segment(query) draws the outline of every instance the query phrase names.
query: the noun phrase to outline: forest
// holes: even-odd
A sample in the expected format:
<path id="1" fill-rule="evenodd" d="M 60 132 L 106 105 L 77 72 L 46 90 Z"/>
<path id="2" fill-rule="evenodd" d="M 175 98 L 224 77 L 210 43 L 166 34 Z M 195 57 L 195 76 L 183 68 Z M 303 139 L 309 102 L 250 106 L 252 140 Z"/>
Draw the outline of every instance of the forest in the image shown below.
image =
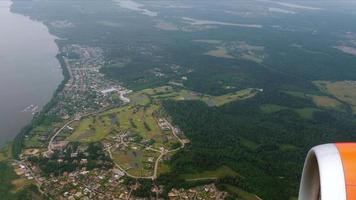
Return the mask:
<path id="1" fill-rule="evenodd" d="M 325 110 L 315 111 L 311 120 L 304 118 L 292 109 L 315 106 L 310 100 L 294 97 L 282 92 L 274 91 L 263 93 L 252 99 L 233 103 L 220 108 L 206 106 L 204 103 L 196 101 L 186 101 L 180 102 L 168 101 L 163 104 L 175 124 L 179 125 L 191 141 L 191 145 L 174 156 L 171 162 L 174 174 L 190 173 L 213 169 L 217 168 L 222 165 L 226 165 L 235 170 L 244 177 L 249 191 L 255 193 L 264 199 L 287 199 L 297 195 L 298 186 L 304 158 L 308 150 L 313 146 L 322 143 L 341 141 L 351 141 L 356 139 L 353 134 L 356 130 L 355 118 L 350 113 Z M 288 105 L 289 109 L 271 113 L 263 113 L 258 105 L 267 104 Z"/>

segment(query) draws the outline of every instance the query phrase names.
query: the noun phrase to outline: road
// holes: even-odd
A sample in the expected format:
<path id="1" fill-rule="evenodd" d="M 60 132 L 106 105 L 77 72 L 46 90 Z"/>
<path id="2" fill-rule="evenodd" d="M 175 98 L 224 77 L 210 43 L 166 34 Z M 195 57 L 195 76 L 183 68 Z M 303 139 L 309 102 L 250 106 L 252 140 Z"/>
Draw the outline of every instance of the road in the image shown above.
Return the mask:
<path id="1" fill-rule="evenodd" d="M 181 149 L 184 148 L 185 143 L 177 136 L 173 130 L 174 130 L 174 127 L 168 122 L 167 122 L 169 125 L 172 131 L 172 133 L 177 139 L 181 144 L 181 146 L 175 149 L 171 150 L 164 150 L 166 149 L 161 150 L 155 149 L 151 147 L 146 148 L 149 150 L 151 150 L 157 152 L 161 153 L 160 154 L 157 159 L 156 159 L 154 168 L 154 172 L 152 176 L 145 176 L 147 177 L 139 176 L 135 176 L 129 173 L 121 167 L 121 166 L 114 162 L 116 166 L 128 176 L 132 178 L 139 179 L 137 178 L 146 179 L 150 179 L 154 180 L 157 179 L 158 175 L 159 163 L 164 155 L 169 154 L 167 153 L 172 153 Z M 111 148 L 110 146 L 107 150 L 111 159 L 113 160 L 112 151 L 111 153 Z M 140 146 L 144 146 L 143 145 L 136 143 L 134 143 Z"/>
<path id="2" fill-rule="evenodd" d="M 74 119 L 68 122 L 53 135 L 49 142 L 48 147 L 48 152 L 53 152 L 52 149 L 52 145 L 54 140 L 60 132 L 70 124 L 76 120 Z"/>
<path id="3" fill-rule="evenodd" d="M 51 138 L 48 145 L 48 152 L 53 152 L 52 149 L 52 145 L 55 138 L 59 135 L 62 130 L 75 121 L 79 120 L 77 119 L 73 119 L 63 125 Z M 111 109 L 111 107 L 107 108 L 105 108 L 98 111 L 96 111 L 85 114 L 81 116 L 79 117 L 81 118 L 86 117 L 92 115 L 99 114 L 99 113 L 107 111 L 109 109 Z"/>
<path id="4" fill-rule="evenodd" d="M 154 179 L 154 177 L 152 176 L 142 177 L 144 176 L 135 176 L 129 173 L 118 164 L 114 162 L 115 166 L 119 168 L 122 171 L 129 177 L 136 179 Z M 114 160 L 112 155 L 111 148 L 112 147 L 108 147 L 107 150 L 108 154 L 109 152 L 109 157 L 113 160 Z"/>
<path id="5" fill-rule="evenodd" d="M 52 200 L 52 198 L 45 192 L 41 189 L 41 184 L 42 184 L 41 182 L 32 170 L 26 163 L 26 162 L 13 159 L 12 161 L 16 163 L 18 165 L 22 164 L 29 172 L 34 179 L 39 192 L 44 195 L 49 199 Z"/>
<path id="6" fill-rule="evenodd" d="M 177 139 L 181 144 L 181 146 L 175 149 L 171 150 L 164 150 L 166 149 L 161 150 L 155 149 L 151 147 L 146 148 L 153 151 L 161 153 L 160 154 L 157 159 L 156 159 L 154 168 L 154 172 L 152 176 L 135 176 L 129 173 L 118 164 L 114 162 L 116 167 L 117 167 L 122 171 L 128 176 L 132 178 L 139 179 L 150 179 L 154 180 L 158 178 L 158 173 L 159 163 L 164 155 L 177 151 L 183 148 L 184 148 L 185 144 L 182 139 L 179 138 L 176 134 L 174 130 L 175 127 L 172 125 L 167 121 L 166 121 L 169 125 L 172 131 L 172 133 Z M 72 119 L 63 125 L 51 138 L 48 145 L 48 152 L 53 152 L 52 147 L 54 139 L 60 134 L 62 130 L 72 123 L 78 119 Z M 90 113 L 88 113 L 80 117 L 85 117 L 103 112 L 109 109 L 107 108 L 102 110 Z M 111 159 L 113 160 L 112 152 L 111 151 L 111 147 L 110 147 L 106 149 L 108 152 Z M 123 145 L 127 146 L 127 143 Z M 139 145 L 143 145 L 139 144 L 137 145 Z"/>

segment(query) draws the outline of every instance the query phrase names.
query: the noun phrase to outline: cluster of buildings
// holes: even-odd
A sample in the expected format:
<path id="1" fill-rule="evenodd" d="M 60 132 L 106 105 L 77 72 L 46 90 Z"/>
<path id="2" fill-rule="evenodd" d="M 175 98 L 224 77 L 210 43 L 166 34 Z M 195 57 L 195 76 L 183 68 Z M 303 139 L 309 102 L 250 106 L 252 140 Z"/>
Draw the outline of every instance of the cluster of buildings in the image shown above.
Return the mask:
<path id="1" fill-rule="evenodd" d="M 15 169 L 15 173 L 19 176 L 22 176 L 28 179 L 29 180 L 33 180 L 35 178 L 30 168 L 29 168 L 23 163 L 16 163 L 12 164 L 17 167 L 13 168 Z"/>
<path id="2" fill-rule="evenodd" d="M 199 186 L 194 188 L 186 189 L 177 189 L 173 188 L 168 194 L 169 200 L 180 200 L 185 199 L 189 200 L 193 199 L 198 200 L 212 200 L 223 199 L 227 196 L 227 192 L 219 191 L 214 184 L 209 184 L 211 185 L 207 185 Z"/>
<path id="3" fill-rule="evenodd" d="M 56 199 L 77 200 L 75 199 L 92 200 L 120 199 L 129 199 L 130 193 L 129 188 L 125 186 L 123 178 L 124 174 L 123 172 L 117 169 L 107 170 L 103 170 L 95 169 L 88 172 L 84 167 L 84 169 L 70 173 L 64 173 L 63 176 L 57 177 L 51 177 L 44 182 L 43 183 L 44 188 L 45 192 L 51 196 L 56 197 Z"/>
<path id="4" fill-rule="evenodd" d="M 40 144 L 46 144 L 50 140 L 50 151 L 46 151 L 45 146 L 34 147 L 31 151 L 24 152 L 21 156 L 21 161 L 15 164 L 17 173 L 31 180 L 34 179 L 39 187 L 40 186 L 44 193 L 56 199 L 66 199 L 71 200 L 84 199 L 139 199 L 131 196 L 133 189 L 125 185 L 123 176 L 127 173 L 124 169 L 110 168 L 110 170 L 96 169 L 88 171 L 86 167 L 89 162 L 85 157 L 79 156 L 86 153 L 78 148 L 78 149 L 70 153 L 70 157 L 66 156 L 66 151 L 71 145 L 60 136 L 57 137 L 57 132 L 64 133 L 66 132 L 71 133 L 73 128 L 60 122 L 53 122 L 50 129 L 35 136 L 41 139 Z M 67 45 L 62 50 L 63 58 L 69 72 L 69 80 L 58 94 L 58 100 L 46 115 L 53 114 L 60 117 L 67 122 L 70 120 L 80 120 L 81 116 L 97 111 L 104 108 L 109 108 L 123 104 L 130 103 L 130 99 L 126 97 L 131 91 L 112 81 L 105 79 L 100 72 L 100 68 L 105 65 L 103 51 L 99 48 L 76 45 Z M 156 158 L 151 155 L 145 157 L 143 168 L 147 171 L 147 176 L 152 177 L 156 177 L 158 162 L 169 159 L 168 154 L 169 151 L 163 147 L 155 150 L 152 146 L 154 141 L 140 137 L 135 133 L 124 131 L 117 134 L 111 138 L 103 140 L 104 150 L 135 151 L 154 151 L 160 154 L 160 158 L 156 163 Z M 43 177 L 39 166 L 31 163 L 28 159 L 30 157 L 36 157 L 48 159 L 60 163 L 73 162 L 78 163 L 78 167 L 72 172 L 58 172 L 59 176 L 50 175 L 49 177 Z M 176 138 L 183 144 L 182 139 L 184 136 L 180 129 L 173 126 L 166 119 L 162 118 L 157 120 L 159 126 L 162 131 L 170 131 L 174 134 L 169 136 L 163 136 L 167 139 L 162 143 L 166 143 Z M 26 138 L 30 139 L 31 135 L 27 135 Z M 53 156 L 53 152 L 57 152 L 56 156 Z M 184 193 L 184 190 L 178 193 Z"/>
<path id="5" fill-rule="evenodd" d="M 69 73 L 69 79 L 64 88 L 59 95 L 60 100 L 55 111 L 60 114 L 63 119 L 67 119 L 77 113 L 86 113 L 90 111 L 122 103 L 129 103 L 130 100 L 125 96 L 131 91 L 114 82 L 107 79 L 100 73 L 100 69 L 105 65 L 104 57 L 102 49 L 96 47 L 92 47 L 76 45 L 68 45 L 62 48 L 62 54 Z"/>

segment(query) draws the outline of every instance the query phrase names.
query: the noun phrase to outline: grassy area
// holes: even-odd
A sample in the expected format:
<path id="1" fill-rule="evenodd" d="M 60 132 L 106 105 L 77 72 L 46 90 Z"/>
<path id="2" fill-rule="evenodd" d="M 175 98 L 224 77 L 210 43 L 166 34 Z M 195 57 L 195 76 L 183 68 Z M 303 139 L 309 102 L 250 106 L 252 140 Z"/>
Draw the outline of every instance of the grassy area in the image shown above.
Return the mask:
<path id="1" fill-rule="evenodd" d="M 307 95 L 305 93 L 296 91 L 286 91 L 284 92 L 292 96 L 302 98 L 307 98 Z"/>
<path id="2" fill-rule="evenodd" d="M 42 199 L 40 195 L 39 195 L 35 186 L 31 185 L 31 182 L 28 181 L 17 176 L 14 171 L 12 167 L 8 163 L 4 161 L 0 162 L 0 199 L 9 200 L 17 200 L 30 199 L 37 200 Z"/>
<path id="3" fill-rule="evenodd" d="M 250 140 L 248 140 L 244 138 L 240 137 L 239 140 L 240 138 L 240 143 L 245 147 L 251 150 L 255 150 L 258 146 L 258 144 Z"/>
<path id="4" fill-rule="evenodd" d="M 0 162 L 8 159 L 11 158 L 12 154 L 12 145 L 13 144 L 9 143 L 7 144 L 3 147 L 0 150 Z"/>
<path id="5" fill-rule="evenodd" d="M 313 117 L 313 115 L 315 111 L 319 111 L 318 109 L 314 108 L 302 108 L 300 109 L 294 109 L 302 118 L 307 119 L 312 119 Z"/>
<path id="6" fill-rule="evenodd" d="M 51 127 L 41 125 L 34 128 L 30 133 L 30 137 L 26 138 L 25 137 L 24 143 L 26 148 L 36 148 L 43 147 L 44 145 L 42 140 L 41 142 L 41 137 L 47 135 L 50 130 L 51 132 Z"/>
<path id="7" fill-rule="evenodd" d="M 135 176 L 150 176 L 153 174 L 154 162 L 157 158 L 158 157 L 158 153 L 151 151 L 149 151 L 142 149 L 139 148 L 135 150 L 132 149 L 128 150 L 118 150 L 113 152 L 113 155 L 114 161 L 126 170 L 131 174 Z M 149 159 L 153 159 L 150 162 Z"/>
<path id="8" fill-rule="evenodd" d="M 241 100 L 253 97 L 258 93 L 253 89 L 246 89 L 237 92 L 231 93 L 224 95 L 220 96 L 216 96 L 212 97 L 213 96 L 207 96 L 209 97 L 204 96 L 203 101 L 207 103 L 207 104 L 211 106 L 221 106 L 230 103 L 234 101 Z M 214 103 L 210 104 L 207 102 L 212 102 Z"/>
<path id="9" fill-rule="evenodd" d="M 13 181 L 12 179 L 11 184 L 14 185 L 14 191 L 18 191 L 22 189 L 31 184 L 32 183 L 28 180 L 24 178 L 19 178 L 14 180 Z"/>
<path id="10" fill-rule="evenodd" d="M 75 123 L 71 124 L 75 129 L 73 133 L 68 138 L 69 141 L 92 142 L 95 142 L 100 141 L 106 137 L 115 127 L 111 125 L 111 121 L 109 117 L 105 115 L 100 115 L 98 116 L 93 116 L 82 119 L 79 124 Z"/>
<path id="11" fill-rule="evenodd" d="M 314 81 L 314 84 L 319 87 L 320 90 L 331 95 L 332 95 L 338 99 L 350 105 L 355 113 L 356 113 L 356 82 L 352 81 L 337 81 L 333 82 L 329 81 Z"/>
<path id="12" fill-rule="evenodd" d="M 279 145 L 279 146 L 282 151 L 294 151 L 298 149 L 299 148 L 295 146 L 290 144 L 283 144 Z"/>
<path id="13" fill-rule="evenodd" d="M 288 94 L 292 96 L 301 98 L 310 99 L 314 102 L 315 105 L 321 108 L 328 108 L 335 109 L 340 111 L 344 109 L 343 103 L 336 99 L 328 96 L 325 96 L 325 93 L 327 93 L 326 83 L 320 84 L 322 83 L 318 82 L 318 86 L 324 88 L 319 92 L 314 92 L 314 94 L 307 94 L 302 92 L 292 91 L 284 91 Z"/>
<path id="14" fill-rule="evenodd" d="M 0 162 L 0 194 L 2 199 L 12 199 L 14 195 L 13 195 L 11 191 L 15 190 L 15 186 L 11 183 L 12 181 L 18 178 L 16 174 L 14 172 L 10 165 L 9 165 L 5 162 Z"/>
<path id="15" fill-rule="evenodd" d="M 307 108 L 293 109 L 289 108 L 285 106 L 283 106 L 272 104 L 264 104 L 260 106 L 261 111 L 265 113 L 273 113 L 281 111 L 286 109 L 290 109 L 293 110 L 299 114 L 302 118 L 307 119 L 311 119 L 313 118 L 313 114 L 314 112 L 319 110 L 320 109 L 305 107 Z"/>
<path id="16" fill-rule="evenodd" d="M 180 177 L 187 180 L 192 179 L 203 179 L 208 178 L 206 179 L 212 178 L 210 179 L 220 178 L 228 176 L 239 176 L 239 174 L 227 166 L 223 166 L 215 170 L 209 170 L 197 173 L 191 174 L 184 174 L 180 175 Z"/>
<path id="17" fill-rule="evenodd" d="M 150 98 L 145 94 L 141 93 L 133 93 L 128 96 L 128 97 L 131 101 L 132 104 L 139 105 L 143 105 L 141 106 L 147 105 L 151 102 Z"/>
<path id="18" fill-rule="evenodd" d="M 337 108 L 343 105 L 342 104 L 340 101 L 339 101 L 335 99 L 325 96 L 323 96 L 311 95 L 312 98 L 314 103 L 318 106 L 321 107 Z"/>
<path id="19" fill-rule="evenodd" d="M 273 104 L 264 104 L 260 106 L 261 111 L 265 113 L 273 113 L 278 112 L 285 109 L 289 109 L 287 107 Z"/>
<path id="20" fill-rule="evenodd" d="M 2 151 L 1 153 L 0 151 L 0 162 L 7 159 L 7 158 Z"/>
<path id="21" fill-rule="evenodd" d="M 148 95 L 155 99 L 164 99 L 185 100 L 200 100 L 206 103 L 207 105 L 212 106 L 222 106 L 229 103 L 234 102 L 232 101 L 242 100 L 253 97 L 257 94 L 256 90 L 250 88 L 235 92 L 219 96 L 213 96 L 202 94 L 184 89 L 176 88 L 174 88 L 170 86 L 163 86 L 151 89 L 146 89 L 139 92 L 139 93 Z"/>
<path id="22" fill-rule="evenodd" d="M 162 161 L 159 165 L 158 172 L 159 176 L 161 174 L 169 173 L 171 170 L 171 168 L 169 164 L 165 163 L 162 163 Z"/>
<path id="23" fill-rule="evenodd" d="M 232 194 L 238 197 L 238 199 L 245 200 L 260 200 L 256 195 L 245 191 L 237 187 L 230 185 L 224 184 L 225 190 L 231 194 Z"/>

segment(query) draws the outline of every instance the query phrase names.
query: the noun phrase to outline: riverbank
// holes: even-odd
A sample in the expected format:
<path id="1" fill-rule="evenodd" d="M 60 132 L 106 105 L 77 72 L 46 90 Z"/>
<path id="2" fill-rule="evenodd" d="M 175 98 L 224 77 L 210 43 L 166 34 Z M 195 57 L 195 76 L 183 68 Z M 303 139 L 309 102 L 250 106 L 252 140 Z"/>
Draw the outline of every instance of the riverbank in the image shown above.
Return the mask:
<path id="1" fill-rule="evenodd" d="M 59 52 L 55 36 L 50 34 L 48 28 L 45 24 L 35 20 L 31 20 L 30 17 L 17 13 L 11 12 L 12 6 L 16 4 L 8 0 L 0 1 L 0 24 L 1 28 L 0 35 L 0 103 L 0 146 L 4 146 L 8 142 L 13 140 L 23 127 L 30 123 L 36 113 L 46 105 L 52 97 L 53 93 L 63 79 L 62 70 L 56 56 Z"/>
<path id="2" fill-rule="evenodd" d="M 45 118 L 45 115 L 52 107 L 57 101 L 57 96 L 63 89 L 70 78 L 70 74 L 67 66 L 61 54 L 59 52 L 56 57 L 59 62 L 62 69 L 62 74 L 64 78 L 63 80 L 57 88 L 54 93 L 52 98 L 51 99 L 43 108 L 32 120 L 29 124 L 22 128 L 20 132 L 16 136 L 12 143 L 12 155 L 14 158 L 18 158 L 22 151 L 23 145 L 23 141 L 25 137 L 25 135 L 29 133 L 35 126 L 41 124 Z"/>

